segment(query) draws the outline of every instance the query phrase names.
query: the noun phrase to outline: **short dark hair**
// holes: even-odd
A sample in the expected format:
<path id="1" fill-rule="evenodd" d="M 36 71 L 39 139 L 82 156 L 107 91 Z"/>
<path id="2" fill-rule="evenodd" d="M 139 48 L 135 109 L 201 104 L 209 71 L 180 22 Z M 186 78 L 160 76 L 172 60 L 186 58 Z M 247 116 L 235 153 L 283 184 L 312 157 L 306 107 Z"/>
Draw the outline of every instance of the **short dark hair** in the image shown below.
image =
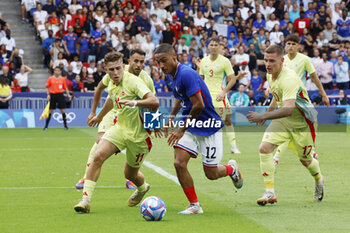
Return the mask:
<path id="1" fill-rule="evenodd" d="M 277 54 L 279 56 L 283 56 L 284 52 L 282 51 L 284 51 L 282 47 L 278 45 L 272 45 L 268 47 L 265 51 L 265 53 L 270 54 Z"/>
<path id="2" fill-rule="evenodd" d="M 174 48 L 172 47 L 173 46 L 167 43 L 163 43 L 161 44 L 156 48 L 155 53 L 156 54 L 164 53 L 175 52 Z"/>
<path id="3" fill-rule="evenodd" d="M 209 39 L 209 43 L 213 41 L 219 43 L 220 43 L 220 39 L 217 37 L 213 37 Z"/>
<path id="4" fill-rule="evenodd" d="M 135 48 L 136 49 L 132 49 L 130 52 L 130 56 L 131 56 L 136 53 L 144 56 L 147 54 L 141 49 Z"/>
<path id="5" fill-rule="evenodd" d="M 286 37 L 286 42 L 291 41 L 295 42 L 296 43 L 300 43 L 300 37 L 298 37 L 298 36 L 294 34 L 291 34 Z"/>
<path id="6" fill-rule="evenodd" d="M 115 62 L 123 59 L 123 54 L 119 52 L 110 52 L 106 54 L 104 58 L 105 64 L 107 64 L 111 62 Z"/>

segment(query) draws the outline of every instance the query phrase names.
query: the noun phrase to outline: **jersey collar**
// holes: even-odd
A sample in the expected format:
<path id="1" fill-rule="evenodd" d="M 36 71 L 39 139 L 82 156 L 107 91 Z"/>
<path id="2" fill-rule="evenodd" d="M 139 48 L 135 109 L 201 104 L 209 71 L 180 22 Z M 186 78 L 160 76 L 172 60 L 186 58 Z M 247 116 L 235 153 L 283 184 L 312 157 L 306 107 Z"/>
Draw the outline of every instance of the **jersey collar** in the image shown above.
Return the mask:
<path id="1" fill-rule="evenodd" d="M 180 64 L 179 62 L 177 65 L 176 71 L 174 75 L 174 80 L 176 78 L 179 68 Z"/>

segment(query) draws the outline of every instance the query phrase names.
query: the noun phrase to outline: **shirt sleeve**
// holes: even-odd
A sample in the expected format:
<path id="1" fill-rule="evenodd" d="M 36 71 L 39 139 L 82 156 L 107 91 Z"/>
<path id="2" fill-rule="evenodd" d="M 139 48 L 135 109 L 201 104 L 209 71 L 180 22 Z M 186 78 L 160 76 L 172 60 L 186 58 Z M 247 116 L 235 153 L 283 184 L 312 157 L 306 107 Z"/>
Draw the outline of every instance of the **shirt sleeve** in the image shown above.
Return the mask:
<path id="1" fill-rule="evenodd" d="M 66 79 L 62 77 L 63 82 L 62 80 L 63 88 L 65 91 L 67 88 L 67 86 Z"/>
<path id="2" fill-rule="evenodd" d="M 48 88 L 52 87 L 51 86 L 51 79 L 50 77 L 47 81 L 46 86 Z"/>
<path id="3" fill-rule="evenodd" d="M 143 99 L 143 98 L 146 94 L 151 92 L 151 91 L 141 79 L 137 78 L 133 79 L 129 79 L 131 80 L 128 82 L 131 86 L 133 86 L 134 93 L 141 99 Z"/>
<path id="4" fill-rule="evenodd" d="M 200 61 L 200 66 L 199 75 L 204 76 L 204 72 L 203 69 L 204 65 L 203 62 L 204 64 L 203 58 L 201 62 Z"/>
<path id="5" fill-rule="evenodd" d="M 200 86 L 198 81 L 197 79 L 198 75 L 194 70 L 193 74 L 192 72 L 184 72 L 182 76 L 181 82 L 181 86 L 183 89 L 187 97 L 189 98 L 195 94 L 199 91 L 200 91 Z"/>
<path id="6" fill-rule="evenodd" d="M 156 93 L 154 83 L 152 79 L 147 73 L 148 72 L 143 71 L 144 74 L 143 74 L 145 78 L 144 79 L 146 86 L 150 89 L 152 93 L 156 95 Z"/>
<path id="7" fill-rule="evenodd" d="M 110 78 L 108 74 L 104 75 L 104 76 L 101 81 L 102 81 L 103 85 L 108 86 L 109 82 L 110 82 Z"/>

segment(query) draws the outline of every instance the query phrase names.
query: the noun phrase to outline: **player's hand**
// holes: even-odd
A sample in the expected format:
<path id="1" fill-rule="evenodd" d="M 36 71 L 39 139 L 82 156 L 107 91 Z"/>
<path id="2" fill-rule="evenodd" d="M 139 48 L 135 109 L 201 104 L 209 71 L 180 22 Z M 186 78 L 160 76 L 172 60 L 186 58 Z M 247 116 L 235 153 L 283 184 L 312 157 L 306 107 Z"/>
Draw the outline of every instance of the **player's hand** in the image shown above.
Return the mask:
<path id="1" fill-rule="evenodd" d="M 225 96 L 225 92 L 223 91 L 219 93 L 216 97 L 216 101 L 219 102 L 223 100 L 224 100 Z"/>
<path id="2" fill-rule="evenodd" d="M 175 131 L 171 133 L 169 138 L 168 141 L 167 140 L 169 146 L 173 146 L 175 143 L 175 146 L 178 142 L 183 136 L 185 132 L 183 129 L 179 129 L 175 130 Z"/>
<path id="3" fill-rule="evenodd" d="M 50 95 L 47 95 L 47 100 L 50 101 Z"/>
<path id="4" fill-rule="evenodd" d="M 72 100 L 72 96 L 70 95 L 68 95 L 69 102 L 70 101 Z"/>
<path id="5" fill-rule="evenodd" d="M 328 95 L 323 95 L 322 98 L 322 102 L 325 104 L 323 105 L 330 106 L 330 101 L 328 97 L 326 96 Z"/>
<path id="6" fill-rule="evenodd" d="M 92 119 L 96 116 L 96 113 L 93 113 L 91 112 L 88 117 L 87 119 L 87 123 L 88 125 L 91 120 Z"/>
<path id="7" fill-rule="evenodd" d="M 137 104 L 138 103 L 134 100 L 119 100 L 118 103 L 119 104 L 125 105 L 126 107 L 131 108 L 135 108 L 135 107 Z"/>
<path id="8" fill-rule="evenodd" d="M 100 115 L 98 115 L 94 117 L 88 122 L 88 125 L 91 127 L 97 127 L 102 120 L 103 119 L 98 116 Z"/>
<path id="9" fill-rule="evenodd" d="M 163 135 L 162 130 L 160 129 L 154 129 L 154 134 L 156 138 L 161 138 Z"/>
<path id="10" fill-rule="evenodd" d="M 250 111 L 249 111 L 249 115 L 248 113 L 246 116 L 248 119 L 250 123 L 257 123 L 261 124 L 266 122 L 265 121 L 262 116 L 263 115 L 256 112 Z"/>

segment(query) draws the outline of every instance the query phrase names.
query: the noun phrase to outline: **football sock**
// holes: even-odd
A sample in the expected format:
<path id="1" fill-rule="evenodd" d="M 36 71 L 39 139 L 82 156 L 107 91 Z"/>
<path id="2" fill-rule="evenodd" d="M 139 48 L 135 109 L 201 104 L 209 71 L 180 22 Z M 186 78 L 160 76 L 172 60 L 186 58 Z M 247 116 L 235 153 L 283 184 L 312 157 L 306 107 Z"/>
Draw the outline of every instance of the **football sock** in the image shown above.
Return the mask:
<path id="1" fill-rule="evenodd" d="M 192 204 L 198 203 L 198 199 L 195 191 L 194 186 L 187 188 L 183 190 L 187 198 L 191 205 Z"/>
<path id="2" fill-rule="evenodd" d="M 270 188 L 272 189 L 266 189 L 266 192 L 269 192 L 274 193 L 274 188 Z"/>
<path id="3" fill-rule="evenodd" d="M 275 167 L 273 159 L 273 153 L 265 154 L 261 154 L 260 152 L 260 165 L 262 176 L 263 176 L 266 189 L 273 189 L 274 187 L 274 177 Z"/>
<path id="4" fill-rule="evenodd" d="M 140 192 L 142 192 L 146 190 L 146 183 L 145 181 L 142 185 L 137 187 L 137 190 Z"/>
<path id="5" fill-rule="evenodd" d="M 285 142 L 279 146 L 278 147 L 275 154 L 276 157 L 280 157 L 281 155 L 282 154 L 288 149 L 289 141 L 287 142 Z"/>
<path id="6" fill-rule="evenodd" d="M 320 167 L 319 164 L 318 160 L 317 160 L 313 158 L 309 166 L 307 167 L 306 167 L 309 171 L 310 173 L 313 177 L 316 182 L 320 181 L 321 177 Z"/>
<path id="7" fill-rule="evenodd" d="M 96 184 L 96 182 L 89 180 L 85 180 L 83 192 L 83 199 L 86 200 L 90 200 L 93 194 Z"/>
<path id="8" fill-rule="evenodd" d="M 86 176 L 88 168 L 92 162 L 93 160 L 94 155 L 96 151 L 97 147 L 98 144 L 95 142 L 90 151 L 88 159 L 86 164 L 86 168 L 84 176 L 85 179 L 86 177 Z"/>
<path id="9" fill-rule="evenodd" d="M 233 125 L 229 125 L 231 126 L 225 126 L 224 129 L 226 133 L 226 137 L 227 137 L 231 146 L 236 146 L 236 141 L 234 129 Z"/>
<path id="10" fill-rule="evenodd" d="M 227 170 L 226 175 L 226 176 L 231 175 L 233 175 L 234 171 L 234 168 L 230 165 L 222 165 L 225 166 Z"/>
<path id="11" fill-rule="evenodd" d="M 46 120 L 45 127 L 46 129 L 48 127 L 51 117 L 52 114 L 49 114 Z"/>
<path id="12" fill-rule="evenodd" d="M 64 113 L 62 113 L 63 120 L 65 128 L 67 125 L 66 118 L 66 114 Z"/>

